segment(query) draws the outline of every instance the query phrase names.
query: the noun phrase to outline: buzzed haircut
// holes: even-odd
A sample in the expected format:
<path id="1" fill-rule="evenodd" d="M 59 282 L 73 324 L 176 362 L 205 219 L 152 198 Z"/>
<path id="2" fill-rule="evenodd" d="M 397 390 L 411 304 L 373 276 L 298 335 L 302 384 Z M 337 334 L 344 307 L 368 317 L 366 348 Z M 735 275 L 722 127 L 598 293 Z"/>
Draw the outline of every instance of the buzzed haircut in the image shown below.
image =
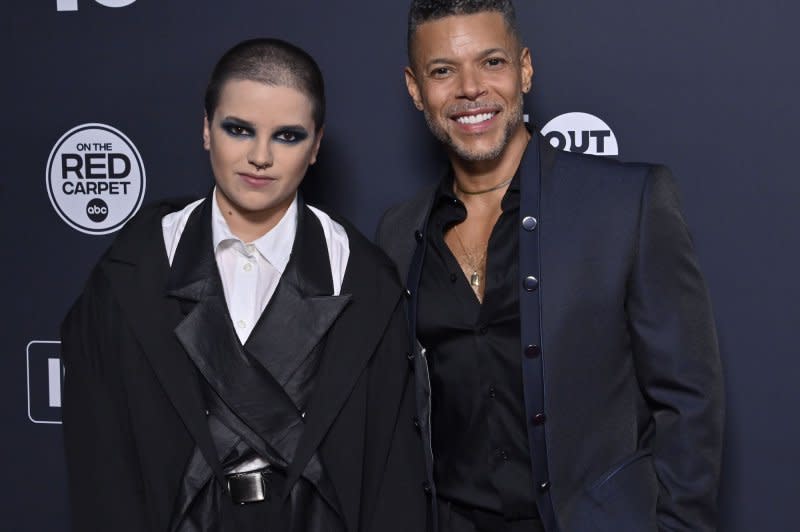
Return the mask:
<path id="1" fill-rule="evenodd" d="M 516 13 L 511 0 L 412 0 L 408 16 L 407 39 L 407 50 L 410 64 L 413 64 L 412 51 L 413 38 L 419 26 L 424 23 L 455 15 L 467 15 L 488 12 L 496 12 L 502 15 L 507 26 L 519 43 L 520 39 L 516 21 Z"/>
<path id="2" fill-rule="evenodd" d="M 317 131 L 324 125 L 325 115 L 325 100 L 323 79 L 319 66 L 309 54 L 300 48 L 283 40 L 271 38 L 258 38 L 241 42 L 226 52 L 219 60 L 213 70 L 206 90 L 204 103 L 207 117 L 211 120 L 218 103 L 222 87 L 229 80 L 246 80 L 259 82 L 267 85 L 293 88 L 305 94 L 312 101 L 312 116 Z"/>

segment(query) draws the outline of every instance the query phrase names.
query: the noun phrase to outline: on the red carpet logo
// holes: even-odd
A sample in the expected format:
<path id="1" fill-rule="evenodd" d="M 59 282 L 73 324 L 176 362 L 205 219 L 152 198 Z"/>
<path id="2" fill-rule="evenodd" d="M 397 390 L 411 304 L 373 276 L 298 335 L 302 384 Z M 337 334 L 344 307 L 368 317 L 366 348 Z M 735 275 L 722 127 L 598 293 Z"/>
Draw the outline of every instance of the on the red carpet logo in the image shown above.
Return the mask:
<path id="1" fill-rule="evenodd" d="M 96 235 L 106 234 L 119 230 L 137 211 L 141 205 L 145 191 L 145 171 L 140 154 L 130 139 L 117 129 L 104 124 L 91 123 L 78 126 L 70 130 L 59 139 L 50 153 L 46 170 L 46 182 L 48 194 L 54 209 L 67 224 L 81 232 Z"/>
<path id="2" fill-rule="evenodd" d="M 596 116 L 581 112 L 570 112 L 556 117 L 549 121 L 542 129 L 542 133 L 554 148 L 561 150 L 594 155 L 609 156 L 617 156 L 619 152 L 616 136 L 608 124 Z"/>
<path id="3" fill-rule="evenodd" d="M 135 2 L 137 0 L 92 0 L 97 3 L 106 7 L 117 8 L 125 7 Z M 56 0 L 57 7 L 57 11 L 77 11 L 79 0 Z"/>

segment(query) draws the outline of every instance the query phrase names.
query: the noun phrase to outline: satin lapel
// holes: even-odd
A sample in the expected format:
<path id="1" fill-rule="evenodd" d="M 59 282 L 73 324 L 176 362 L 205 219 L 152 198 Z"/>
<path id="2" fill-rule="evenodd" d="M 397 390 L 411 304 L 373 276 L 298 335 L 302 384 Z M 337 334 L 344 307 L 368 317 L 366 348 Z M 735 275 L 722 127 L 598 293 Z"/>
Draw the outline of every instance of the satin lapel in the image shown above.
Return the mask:
<path id="1" fill-rule="evenodd" d="M 151 246 L 143 253 L 140 246 L 132 246 L 129 251 L 124 243 L 118 251 L 112 254 L 109 267 L 121 308 L 129 317 L 129 323 L 164 390 L 195 440 L 200 451 L 220 482 L 224 484 L 224 478 L 209 431 L 204 412 L 204 403 L 201 391 L 193 377 L 197 374 L 186 354 L 174 334 L 173 328 L 182 317 L 178 301 L 165 296 L 170 270 L 163 242 L 160 238 L 160 220 L 167 210 L 149 222 L 145 236 Z"/>
<path id="2" fill-rule="evenodd" d="M 287 384 L 298 369 L 307 362 L 312 351 L 321 341 L 350 300 L 350 295 L 330 296 L 333 291 L 326 241 L 320 223 L 314 214 L 300 202 L 297 231 L 290 259 L 274 294 L 245 345 L 245 350 L 261 363 L 286 391 L 297 407 L 302 409 L 306 406 L 301 391 Z"/>
<path id="3" fill-rule="evenodd" d="M 366 245 L 356 241 L 351 237 L 351 252 L 342 292 L 352 294 L 352 302 L 343 312 L 329 334 L 321 360 L 316 385 L 307 411 L 305 431 L 302 436 L 295 457 L 287 473 L 286 497 L 290 488 L 309 465 L 313 465 L 316 451 L 345 402 L 349 398 L 358 379 L 364 371 L 401 296 L 400 287 L 395 295 L 382 293 L 376 290 L 378 275 L 375 261 L 364 260 L 370 253 L 357 247 Z M 352 482 L 360 482 L 361 471 L 352 471 Z M 361 452 L 358 448 L 352 452 Z M 357 460 L 359 468 L 362 462 Z"/>

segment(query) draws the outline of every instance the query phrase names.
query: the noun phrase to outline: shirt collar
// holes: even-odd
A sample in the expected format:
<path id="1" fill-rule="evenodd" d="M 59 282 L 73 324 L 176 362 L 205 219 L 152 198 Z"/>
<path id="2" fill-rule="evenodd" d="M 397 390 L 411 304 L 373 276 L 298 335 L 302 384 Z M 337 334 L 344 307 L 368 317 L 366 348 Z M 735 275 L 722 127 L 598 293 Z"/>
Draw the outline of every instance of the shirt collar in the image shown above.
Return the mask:
<path id="1" fill-rule="evenodd" d="M 232 233 L 220 209 L 216 199 L 216 187 L 212 193 L 212 240 L 215 254 L 221 247 L 232 246 L 242 253 L 248 255 L 248 244 L 252 244 L 262 256 L 266 260 L 282 274 L 287 266 L 291 253 L 297 229 L 298 201 L 297 194 L 279 222 L 268 232 L 251 243 L 244 243 Z"/>

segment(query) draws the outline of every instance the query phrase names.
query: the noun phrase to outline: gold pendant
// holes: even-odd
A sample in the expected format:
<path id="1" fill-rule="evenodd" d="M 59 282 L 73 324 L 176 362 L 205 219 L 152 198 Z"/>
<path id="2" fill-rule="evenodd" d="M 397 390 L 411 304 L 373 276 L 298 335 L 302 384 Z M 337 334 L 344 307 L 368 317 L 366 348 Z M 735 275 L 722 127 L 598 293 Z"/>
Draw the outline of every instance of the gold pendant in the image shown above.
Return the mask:
<path id="1" fill-rule="evenodd" d="M 471 286 L 476 288 L 480 286 L 480 277 L 479 272 L 475 271 L 471 274 L 470 279 L 470 284 Z"/>

